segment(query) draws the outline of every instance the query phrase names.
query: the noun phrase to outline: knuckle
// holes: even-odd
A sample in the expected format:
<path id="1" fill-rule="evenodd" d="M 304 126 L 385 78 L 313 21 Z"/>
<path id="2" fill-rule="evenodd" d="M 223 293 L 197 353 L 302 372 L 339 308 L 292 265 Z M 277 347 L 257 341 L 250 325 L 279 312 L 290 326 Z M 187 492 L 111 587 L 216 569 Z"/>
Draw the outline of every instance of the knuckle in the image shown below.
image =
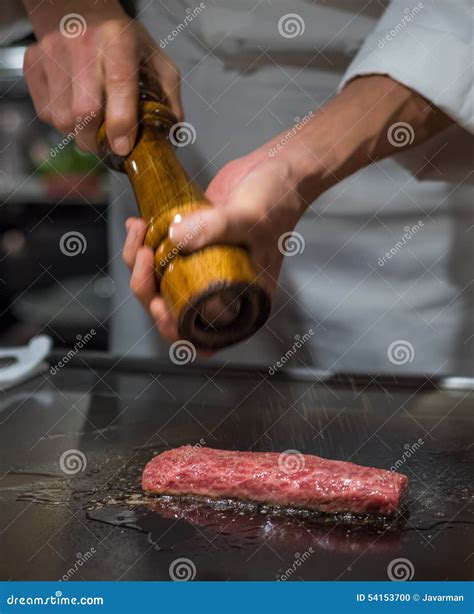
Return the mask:
<path id="1" fill-rule="evenodd" d="M 57 51 L 59 45 L 61 41 L 58 38 L 55 33 L 49 33 L 44 36 L 39 44 L 43 52 L 48 55 L 53 55 L 55 51 Z"/>
<path id="2" fill-rule="evenodd" d="M 133 68 L 122 65 L 119 67 L 115 67 L 110 71 L 108 72 L 106 81 L 109 86 L 120 87 L 126 85 L 130 82 L 130 77 L 133 72 Z"/>
<path id="3" fill-rule="evenodd" d="M 109 20 L 103 25 L 104 31 L 110 38 L 110 40 L 114 42 L 120 37 L 121 44 L 133 41 L 134 37 L 130 27 L 131 20 L 127 18 L 128 19 L 117 19 Z"/>

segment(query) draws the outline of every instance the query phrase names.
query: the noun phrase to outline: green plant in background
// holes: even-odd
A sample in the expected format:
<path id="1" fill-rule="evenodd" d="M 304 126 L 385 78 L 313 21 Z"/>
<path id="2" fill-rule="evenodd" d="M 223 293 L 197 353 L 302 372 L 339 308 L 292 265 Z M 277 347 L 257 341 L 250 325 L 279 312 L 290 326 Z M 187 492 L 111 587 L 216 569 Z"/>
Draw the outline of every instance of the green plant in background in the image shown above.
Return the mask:
<path id="1" fill-rule="evenodd" d="M 41 161 L 37 159 L 37 173 L 41 176 L 61 176 L 80 175 L 95 176 L 105 174 L 106 168 L 96 155 L 79 150 L 71 140 L 70 142 L 62 143 L 49 151 L 49 157 L 41 156 Z"/>

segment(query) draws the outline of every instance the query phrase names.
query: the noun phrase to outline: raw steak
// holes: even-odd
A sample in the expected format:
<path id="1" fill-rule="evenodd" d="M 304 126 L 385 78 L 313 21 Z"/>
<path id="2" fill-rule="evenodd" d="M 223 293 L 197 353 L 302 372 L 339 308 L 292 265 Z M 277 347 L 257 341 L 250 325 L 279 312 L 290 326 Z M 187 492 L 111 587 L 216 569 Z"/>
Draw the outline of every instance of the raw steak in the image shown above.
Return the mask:
<path id="1" fill-rule="evenodd" d="M 142 486 L 145 492 L 164 495 L 191 495 L 216 499 L 228 498 L 263 503 L 270 505 L 301 508 L 328 513 L 338 513 L 377 514 L 389 516 L 395 513 L 408 486 L 408 478 L 399 473 L 356 465 L 348 462 L 329 460 L 310 455 L 267 452 L 249 452 L 227 451 L 195 446 L 183 446 L 160 453 L 146 465 L 142 478 Z"/>

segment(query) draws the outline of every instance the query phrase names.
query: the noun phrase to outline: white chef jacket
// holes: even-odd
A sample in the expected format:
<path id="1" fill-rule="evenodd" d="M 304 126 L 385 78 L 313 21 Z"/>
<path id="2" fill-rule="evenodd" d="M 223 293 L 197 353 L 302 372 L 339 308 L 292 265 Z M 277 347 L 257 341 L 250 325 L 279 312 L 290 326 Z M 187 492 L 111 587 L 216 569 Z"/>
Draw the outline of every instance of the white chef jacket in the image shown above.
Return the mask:
<path id="1" fill-rule="evenodd" d="M 189 20 L 199 2 L 169 0 L 165 2 L 142 3 L 139 16 L 181 69 L 186 120 L 194 126 L 198 135 L 195 144 L 178 151 L 190 174 L 204 186 L 226 162 L 245 154 L 322 105 L 349 80 L 361 74 L 385 73 L 423 95 L 453 118 L 457 123 L 422 146 L 371 165 L 333 187 L 313 203 L 296 228 L 306 243 L 303 252 L 285 259 L 278 296 L 269 321 L 253 338 L 217 354 L 212 361 L 279 368 L 310 366 L 332 371 L 455 374 L 474 374 L 474 216 L 472 198 L 472 33 L 472 11 L 469 0 L 392 1 L 383 13 L 381 2 L 336 1 L 324 4 L 293 0 L 272 0 L 271 4 L 254 0 L 227 0 L 210 4 Z M 150 320 L 129 292 L 129 275 L 119 257 L 124 238 L 123 222 L 136 208 L 125 178 L 114 175 L 111 233 L 111 273 L 116 281 L 111 350 L 119 354 L 161 356 L 168 360 L 168 346 L 159 339 Z"/>

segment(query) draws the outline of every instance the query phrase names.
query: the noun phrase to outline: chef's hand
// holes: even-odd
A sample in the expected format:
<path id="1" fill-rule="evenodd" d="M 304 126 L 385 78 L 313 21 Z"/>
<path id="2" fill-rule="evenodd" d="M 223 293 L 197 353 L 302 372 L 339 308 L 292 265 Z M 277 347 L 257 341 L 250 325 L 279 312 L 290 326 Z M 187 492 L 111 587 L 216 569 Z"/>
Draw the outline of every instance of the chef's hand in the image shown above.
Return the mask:
<path id="1" fill-rule="evenodd" d="M 170 225 L 169 238 L 184 251 L 189 252 L 210 244 L 218 243 L 243 245 L 248 248 L 260 283 L 272 297 L 275 293 L 283 256 L 278 246 L 281 234 L 292 230 L 305 209 L 305 205 L 295 189 L 290 167 L 283 161 L 273 159 L 261 150 L 233 161 L 225 166 L 209 185 L 206 194 L 213 207 L 189 215 L 180 222 Z M 171 341 L 178 340 L 176 323 L 163 299 L 157 293 L 153 270 L 154 260 L 152 249 L 143 245 L 146 228 L 144 221 L 139 218 L 130 218 L 126 223 L 127 237 L 123 251 L 123 259 L 132 271 L 130 284 L 131 290 L 153 317 L 162 336 Z"/>
<path id="2" fill-rule="evenodd" d="M 156 74 L 170 105 L 179 120 L 183 119 L 179 91 L 180 78 L 177 68 L 152 39 L 143 25 L 127 16 L 117 0 L 82 0 L 79 4 L 72 0 L 57 0 L 53 3 L 24 0 L 25 7 L 29 13 L 38 42 L 27 48 L 24 61 L 24 72 L 37 114 L 45 122 L 53 125 L 64 135 L 74 134 L 77 145 L 84 150 L 97 151 L 96 134 L 105 116 L 108 140 L 116 154 L 127 155 L 135 142 L 137 126 L 138 76 L 140 62 L 144 63 Z"/>
<path id="3" fill-rule="evenodd" d="M 414 92 L 387 76 L 374 75 L 354 79 L 333 99 L 317 112 L 311 113 L 294 127 L 277 136 L 254 152 L 225 166 L 210 184 L 207 195 L 213 205 L 212 209 L 191 214 L 170 228 L 170 238 L 175 244 L 183 243 L 186 250 L 191 251 L 213 243 L 243 244 L 248 247 L 260 281 L 273 296 L 283 258 L 277 246 L 281 235 L 292 230 L 307 206 L 324 191 L 367 164 L 421 143 L 449 125 L 453 121 L 434 106 Z M 153 272 L 153 255 L 151 250 L 143 246 L 145 223 L 134 217 L 127 222 L 128 233 L 123 255 L 132 272 L 131 289 L 155 320 L 162 335 L 170 340 L 177 339 L 176 325 L 163 300 L 157 295 Z M 400 144 L 394 131 L 402 126 L 410 137 Z"/>

